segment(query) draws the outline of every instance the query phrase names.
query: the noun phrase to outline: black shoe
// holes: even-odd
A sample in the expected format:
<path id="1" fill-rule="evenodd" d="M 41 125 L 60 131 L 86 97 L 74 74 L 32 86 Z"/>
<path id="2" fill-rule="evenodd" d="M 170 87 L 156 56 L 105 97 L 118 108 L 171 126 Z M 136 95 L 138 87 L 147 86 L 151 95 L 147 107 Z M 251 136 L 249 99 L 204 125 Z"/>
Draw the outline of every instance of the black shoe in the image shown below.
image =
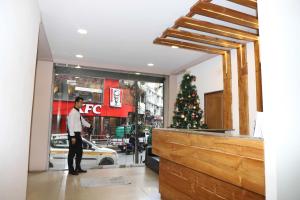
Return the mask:
<path id="1" fill-rule="evenodd" d="M 80 174 L 76 171 L 69 171 L 69 175 L 75 175 L 75 176 Z"/>
<path id="2" fill-rule="evenodd" d="M 87 170 L 77 169 L 76 172 L 79 173 L 87 173 Z"/>

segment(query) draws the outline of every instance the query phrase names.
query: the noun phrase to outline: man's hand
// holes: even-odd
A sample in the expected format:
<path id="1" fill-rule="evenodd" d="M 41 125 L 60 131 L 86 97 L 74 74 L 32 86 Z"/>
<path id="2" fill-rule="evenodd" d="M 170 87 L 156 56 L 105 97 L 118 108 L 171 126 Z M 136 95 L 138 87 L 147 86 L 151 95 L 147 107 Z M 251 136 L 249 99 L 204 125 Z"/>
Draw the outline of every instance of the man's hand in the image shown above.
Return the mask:
<path id="1" fill-rule="evenodd" d="M 76 144 L 76 138 L 71 138 L 71 141 L 72 145 Z"/>
<path id="2" fill-rule="evenodd" d="M 91 125 L 88 130 L 90 132 L 88 133 L 92 133 L 93 129 L 93 126 Z"/>

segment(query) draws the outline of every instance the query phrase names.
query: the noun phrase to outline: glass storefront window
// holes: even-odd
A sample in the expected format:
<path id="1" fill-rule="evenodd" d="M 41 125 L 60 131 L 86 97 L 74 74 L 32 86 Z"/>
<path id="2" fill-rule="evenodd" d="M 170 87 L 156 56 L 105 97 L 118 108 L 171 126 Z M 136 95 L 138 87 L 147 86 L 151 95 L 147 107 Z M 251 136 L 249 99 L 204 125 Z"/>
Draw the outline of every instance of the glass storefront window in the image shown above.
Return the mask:
<path id="1" fill-rule="evenodd" d="M 83 136 L 86 142 L 91 142 L 85 147 L 85 151 L 91 151 L 100 147 L 108 147 L 122 152 L 121 146 L 127 145 L 130 136 L 135 132 L 134 117 L 136 112 L 135 97 L 138 96 L 138 103 L 137 107 L 138 119 L 138 124 L 137 131 L 140 142 L 147 142 L 147 138 L 153 127 L 163 127 L 163 83 L 159 83 L 121 79 L 93 77 L 82 75 L 78 76 L 60 73 L 62 74 L 56 74 L 54 81 L 53 94 L 52 116 L 51 133 L 52 133 L 50 146 L 52 150 L 57 151 L 63 149 L 67 150 L 68 145 L 67 136 L 67 117 L 70 111 L 74 106 L 74 101 L 77 96 L 84 98 L 84 105 L 81 110 L 81 114 L 94 128 L 92 132 L 89 132 L 89 129 L 83 129 Z M 65 159 L 64 162 L 58 164 L 63 168 L 67 167 Z M 50 153 L 50 158 L 54 159 L 54 166 L 56 156 Z M 124 161 L 133 161 L 131 159 L 124 158 Z M 138 90 L 134 87 L 137 82 Z M 107 142 L 109 137 L 110 143 Z M 92 165 L 98 164 L 94 163 Z"/>
<path id="2" fill-rule="evenodd" d="M 56 74 L 54 82 L 54 100 L 58 100 L 73 101 L 75 100 L 75 97 L 80 96 L 84 99 L 85 102 L 96 103 L 102 104 L 103 100 L 103 89 L 104 79 L 95 78 L 87 77 L 77 77 L 68 75 L 64 75 Z"/>

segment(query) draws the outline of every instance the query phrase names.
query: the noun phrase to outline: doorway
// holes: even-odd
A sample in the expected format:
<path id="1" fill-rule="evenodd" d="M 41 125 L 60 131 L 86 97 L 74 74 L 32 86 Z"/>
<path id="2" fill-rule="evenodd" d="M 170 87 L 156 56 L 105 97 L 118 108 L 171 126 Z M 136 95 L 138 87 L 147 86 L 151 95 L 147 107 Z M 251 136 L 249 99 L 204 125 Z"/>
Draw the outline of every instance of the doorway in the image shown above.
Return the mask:
<path id="1" fill-rule="evenodd" d="M 222 129 L 224 128 L 223 107 L 223 91 L 215 91 L 217 92 L 206 93 L 204 94 L 205 104 L 204 111 L 205 109 L 205 122 L 207 125 L 209 129 Z"/>

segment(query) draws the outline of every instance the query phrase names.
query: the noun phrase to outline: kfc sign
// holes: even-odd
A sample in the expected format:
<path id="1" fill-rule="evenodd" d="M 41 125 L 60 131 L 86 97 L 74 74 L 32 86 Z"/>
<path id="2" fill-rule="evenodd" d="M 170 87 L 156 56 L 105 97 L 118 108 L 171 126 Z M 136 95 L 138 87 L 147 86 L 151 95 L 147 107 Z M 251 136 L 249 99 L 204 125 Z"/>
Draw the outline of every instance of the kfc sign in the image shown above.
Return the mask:
<path id="1" fill-rule="evenodd" d="M 112 107 L 116 107 L 121 108 L 122 106 L 122 95 L 123 91 L 121 89 L 115 88 L 110 88 L 110 106 Z"/>
<path id="2" fill-rule="evenodd" d="M 100 115 L 101 113 L 101 105 L 87 104 L 83 104 L 83 106 L 80 110 L 80 113 L 84 114 L 88 114 L 92 112 L 92 113 L 96 115 Z"/>

